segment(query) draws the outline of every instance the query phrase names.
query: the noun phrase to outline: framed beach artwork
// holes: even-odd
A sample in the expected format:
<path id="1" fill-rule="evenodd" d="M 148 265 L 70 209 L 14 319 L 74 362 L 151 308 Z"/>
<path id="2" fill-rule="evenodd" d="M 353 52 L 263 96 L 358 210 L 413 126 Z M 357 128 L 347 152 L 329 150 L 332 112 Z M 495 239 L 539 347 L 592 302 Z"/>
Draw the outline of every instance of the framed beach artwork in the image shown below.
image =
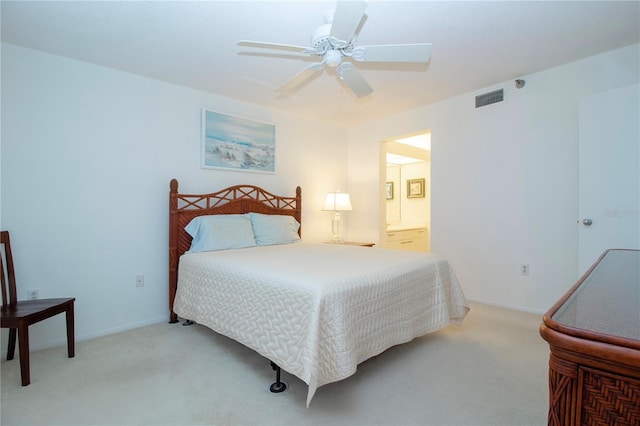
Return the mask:
<path id="1" fill-rule="evenodd" d="M 201 168 L 268 173 L 275 173 L 275 125 L 256 121 L 203 109 L 202 116 Z"/>

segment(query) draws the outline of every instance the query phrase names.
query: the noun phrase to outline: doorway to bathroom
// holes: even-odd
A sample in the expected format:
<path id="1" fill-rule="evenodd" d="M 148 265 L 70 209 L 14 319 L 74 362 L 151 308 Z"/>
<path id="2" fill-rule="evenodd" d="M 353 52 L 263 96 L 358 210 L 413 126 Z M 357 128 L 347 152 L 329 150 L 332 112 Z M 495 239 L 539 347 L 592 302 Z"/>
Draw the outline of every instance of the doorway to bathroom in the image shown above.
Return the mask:
<path id="1" fill-rule="evenodd" d="M 401 136 L 383 141 L 383 151 L 385 156 L 384 169 L 380 173 L 385 176 L 384 183 L 385 224 L 383 234 L 380 239 L 384 247 L 404 250 L 430 252 L 430 210 L 431 140 L 431 131 L 425 131 L 419 133 Z"/>

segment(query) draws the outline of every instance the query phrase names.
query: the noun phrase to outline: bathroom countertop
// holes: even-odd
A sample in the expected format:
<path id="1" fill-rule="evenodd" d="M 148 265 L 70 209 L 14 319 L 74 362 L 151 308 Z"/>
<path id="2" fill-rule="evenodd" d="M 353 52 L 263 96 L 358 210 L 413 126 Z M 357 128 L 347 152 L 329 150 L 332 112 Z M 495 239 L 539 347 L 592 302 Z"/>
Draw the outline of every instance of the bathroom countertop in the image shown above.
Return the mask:
<path id="1" fill-rule="evenodd" d="M 393 232 L 411 230 L 421 229 L 425 229 L 427 227 L 424 225 L 391 225 L 386 228 L 387 233 L 388 232 Z"/>

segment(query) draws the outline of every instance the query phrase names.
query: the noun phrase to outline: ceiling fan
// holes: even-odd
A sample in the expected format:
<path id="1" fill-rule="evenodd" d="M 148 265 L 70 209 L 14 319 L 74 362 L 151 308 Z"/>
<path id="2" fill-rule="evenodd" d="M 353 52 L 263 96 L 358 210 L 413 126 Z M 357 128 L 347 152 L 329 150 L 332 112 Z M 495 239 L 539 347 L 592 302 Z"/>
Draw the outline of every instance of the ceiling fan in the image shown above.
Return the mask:
<path id="1" fill-rule="evenodd" d="M 429 61 L 431 54 L 431 44 L 427 43 L 361 46 L 357 44 L 355 33 L 364 15 L 367 5 L 367 1 L 338 1 L 335 10 L 325 13 L 323 17 L 325 24 L 317 28 L 312 34 L 310 47 L 306 47 L 266 42 L 242 40 L 237 43 L 241 46 L 285 50 L 323 58 L 320 62 L 316 62 L 306 67 L 277 90 L 284 93 L 290 93 L 316 74 L 322 71 L 325 65 L 335 69 L 339 77 L 353 92 L 357 97 L 364 97 L 373 92 L 372 88 L 356 68 L 354 62 L 414 62 L 425 63 Z"/>

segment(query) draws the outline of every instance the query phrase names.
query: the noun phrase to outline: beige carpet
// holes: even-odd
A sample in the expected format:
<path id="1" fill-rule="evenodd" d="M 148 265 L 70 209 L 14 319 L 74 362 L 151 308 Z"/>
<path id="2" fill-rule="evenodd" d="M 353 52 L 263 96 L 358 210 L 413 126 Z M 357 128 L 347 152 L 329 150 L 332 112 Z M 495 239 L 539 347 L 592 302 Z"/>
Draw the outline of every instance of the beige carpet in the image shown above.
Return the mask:
<path id="1" fill-rule="evenodd" d="M 545 425 L 547 413 L 547 371 L 548 345 L 537 335 L 541 316 L 475 304 L 461 327 L 454 326 L 394 348 L 360 365 L 356 374 L 346 380 L 320 387 L 307 410 L 305 404 L 307 385 L 283 371 L 283 379 L 290 387 L 283 394 L 271 394 L 268 388 L 275 378 L 268 361 L 254 352 L 199 325 L 184 327 L 178 324 L 157 324 L 109 336 L 77 343 L 75 359 L 67 359 L 65 346 L 33 353 L 31 363 L 31 386 L 20 387 L 19 360 L 2 361 L 1 424 L 8 425 L 282 425 Z"/>

